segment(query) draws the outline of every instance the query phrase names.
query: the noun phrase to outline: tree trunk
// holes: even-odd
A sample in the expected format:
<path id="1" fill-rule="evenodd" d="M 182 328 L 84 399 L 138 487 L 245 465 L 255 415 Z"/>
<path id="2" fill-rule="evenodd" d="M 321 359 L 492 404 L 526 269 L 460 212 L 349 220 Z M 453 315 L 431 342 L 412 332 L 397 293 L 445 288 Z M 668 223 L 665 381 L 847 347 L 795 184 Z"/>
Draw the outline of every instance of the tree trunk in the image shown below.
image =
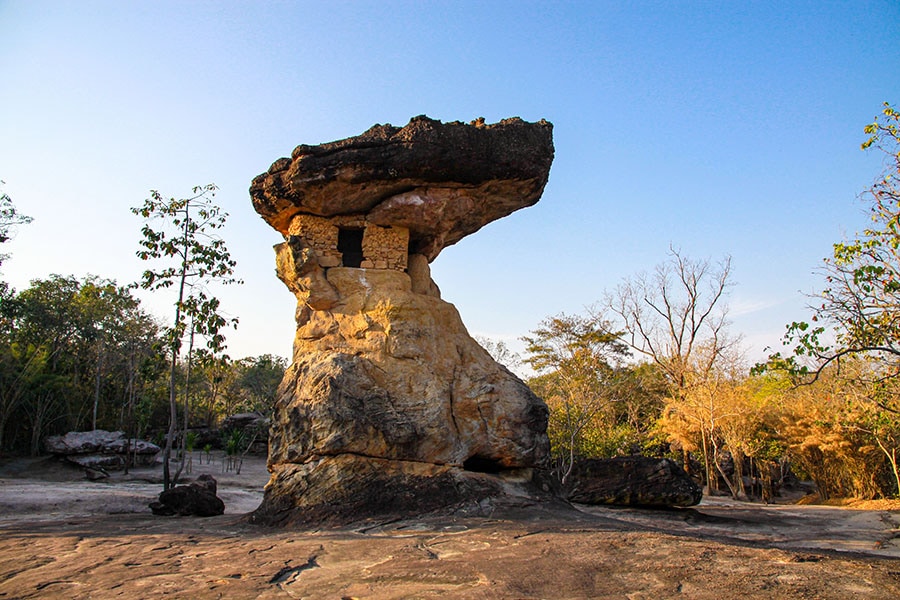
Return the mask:
<path id="1" fill-rule="evenodd" d="M 135 357 L 133 344 L 130 344 L 130 352 L 127 365 L 128 371 L 128 380 L 126 388 L 126 402 L 125 413 L 123 416 L 123 429 L 127 432 L 126 437 L 126 448 L 124 469 L 124 473 L 127 475 L 133 459 L 131 452 L 131 440 L 137 437 L 135 432 L 134 415 L 134 390 L 135 368 Z"/>
<path id="2" fill-rule="evenodd" d="M 187 366 L 185 388 L 185 396 L 183 409 L 184 415 L 184 421 L 183 431 L 180 444 L 181 456 L 181 461 L 174 478 L 176 482 L 180 476 L 187 460 L 186 453 L 186 440 L 189 424 L 189 408 L 192 355 L 195 333 L 193 316 L 191 322 L 191 330 L 189 340 L 189 346 L 187 356 Z"/>
<path id="3" fill-rule="evenodd" d="M 176 427 L 177 417 L 176 376 L 177 361 L 179 353 L 180 340 L 178 333 L 189 265 L 189 233 L 190 223 L 189 208 L 186 204 L 184 222 L 184 252 L 180 275 L 179 288 L 177 301 L 172 343 L 172 353 L 170 371 L 169 399 L 170 405 L 170 419 L 164 455 L 164 491 L 169 489 L 175 485 L 170 476 L 169 464 Z"/>
<path id="4" fill-rule="evenodd" d="M 97 364 L 95 377 L 94 396 L 92 419 L 92 430 L 97 430 L 97 418 L 100 392 L 100 388 L 102 368 L 102 339 L 98 334 L 97 349 Z"/>
<path id="5" fill-rule="evenodd" d="M 706 481 L 706 485 L 709 492 L 718 490 L 717 479 L 718 479 L 713 470 L 710 460 L 709 450 L 706 432 L 701 427 L 701 434 L 702 446 L 704 457 L 704 466 Z"/>
<path id="6" fill-rule="evenodd" d="M 873 435 L 878 445 L 890 463 L 897 487 L 897 496 L 900 497 L 900 469 L 898 469 L 898 463 L 897 448 L 887 448 L 877 436 Z"/>

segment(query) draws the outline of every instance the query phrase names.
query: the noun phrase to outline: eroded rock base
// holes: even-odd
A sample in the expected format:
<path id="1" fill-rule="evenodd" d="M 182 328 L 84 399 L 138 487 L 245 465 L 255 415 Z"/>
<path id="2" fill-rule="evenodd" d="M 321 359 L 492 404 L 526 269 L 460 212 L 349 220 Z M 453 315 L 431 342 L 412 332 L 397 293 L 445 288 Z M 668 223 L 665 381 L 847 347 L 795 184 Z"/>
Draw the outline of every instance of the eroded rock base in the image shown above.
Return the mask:
<path id="1" fill-rule="evenodd" d="M 322 458 L 305 464 L 287 464 L 277 467 L 267 488 L 262 505 L 248 517 L 251 523 L 275 526 L 338 525 L 374 518 L 383 519 L 424 514 L 439 510 L 486 516 L 490 512 L 491 500 L 514 496 L 541 495 L 531 484 L 532 469 L 522 469 L 499 473 L 479 473 L 456 467 L 408 461 L 398 461 L 349 455 Z"/>

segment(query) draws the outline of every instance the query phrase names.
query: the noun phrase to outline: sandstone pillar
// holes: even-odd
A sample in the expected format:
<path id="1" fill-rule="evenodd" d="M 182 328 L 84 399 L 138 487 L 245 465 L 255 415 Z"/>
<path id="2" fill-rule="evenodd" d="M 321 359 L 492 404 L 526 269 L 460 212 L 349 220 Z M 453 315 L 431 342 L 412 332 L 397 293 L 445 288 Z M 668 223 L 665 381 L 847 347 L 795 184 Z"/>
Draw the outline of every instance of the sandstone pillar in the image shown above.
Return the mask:
<path id="1" fill-rule="evenodd" d="M 469 336 L 454 307 L 441 299 L 428 265 L 440 251 L 490 222 L 538 201 L 548 178 L 553 153 L 551 124 L 509 119 L 494 125 L 447 123 L 416 116 L 405 128 L 377 125 L 358 137 L 318 146 L 298 146 L 291 158 L 280 159 L 254 181 L 250 191 L 256 211 L 286 238 L 277 248 L 277 274 L 299 300 L 293 361 L 282 383 L 270 437 L 269 464 L 271 475 L 263 503 L 250 519 L 269 524 L 343 522 L 371 516 L 414 513 L 469 504 L 505 493 L 512 481 L 527 482 L 533 469 L 545 468 L 549 450 L 546 406 L 517 377 L 495 361 Z"/>

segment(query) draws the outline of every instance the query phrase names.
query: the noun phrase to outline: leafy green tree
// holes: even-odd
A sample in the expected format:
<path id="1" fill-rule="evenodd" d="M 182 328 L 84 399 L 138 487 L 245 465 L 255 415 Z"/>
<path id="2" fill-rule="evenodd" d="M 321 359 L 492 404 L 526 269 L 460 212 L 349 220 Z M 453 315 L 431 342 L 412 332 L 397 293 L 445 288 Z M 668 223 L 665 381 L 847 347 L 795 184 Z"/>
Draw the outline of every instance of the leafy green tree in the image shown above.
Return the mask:
<path id="1" fill-rule="evenodd" d="M 111 427 L 122 426 L 129 390 L 141 387 L 141 365 L 151 353 L 158 331 L 154 320 L 142 310 L 128 287 L 118 286 L 115 282 L 93 277 L 82 279 L 54 275 L 46 279 L 32 281 L 29 288 L 10 298 L 2 307 L 4 327 L 0 335 L 0 437 L 6 445 L 7 433 L 20 440 L 26 425 L 30 431 L 28 446 L 32 453 L 38 452 L 40 439 L 48 433 L 105 425 Z"/>
<path id="2" fill-rule="evenodd" d="M 199 379 L 201 380 L 202 396 L 196 404 L 202 413 L 204 423 L 207 427 L 214 428 L 223 412 L 227 412 L 229 403 L 229 397 L 235 394 L 236 382 L 239 375 L 237 365 L 226 355 L 217 355 L 200 349 L 197 353 L 197 363 Z"/>
<path id="3" fill-rule="evenodd" d="M 23 414 L 24 406 L 30 399 L 31 393 L 46 372 L 47 353 L 45 348 L 16 342 L 9 332 L 4 332 L 0 352 L 0 452 L 9 446 L 7 435 L 8 428 L 15 416 Z"/>
<path id="4" fill-rule="evenodd" d="M 885 168 L 873 185 L 860 196 L 869 203 L 871 225 L 851 239 L 833 245 L 832 256 L 824 261 L 823 274 L 826 287 L 817 297 L 811 320 L 794 322 L 788 326 L 783 343 L 791 349 L 790 354 L 772 353 L 766 365 L 757 365 L 757 371 L 771 370 L 787 373 L 795 385 L 816 384 L 825 379 L 824 386 L 838 389 L 853 410 L 831 418 L 834 425 L 829 437 L 814 427 L 817 439 L 844 439 L 833 428 L 850 428 L 854 435 L 868 440 L 872 448 L 881 452 L 891 466 L 895 483 L 900 488 L 897 456 L 900 449 L 900 394 L 896 393 L 900 380 L 900 112 L 885 102 L 881 114 L 863 130 L 867 136 L 860 148 L 881 152 Z M 824 496 L 847 491 L 870 495 L 879 487 L 873 482 L 847 484 L 842 469 L 835 466 L 820 478 Z M 830 465 L 851 464 L 848 457 L 842 464 L 835 456 L 837 446 L 827 443 L 818 446 L 807 444 L 803 448 L 816 448 L 819 453 L 806 456 L 807 463 L 813 471 L 828 458 Z M 828 403 L 819 403 L 816 410 L 822 410 Z M 866 462 L 856 457 L 856 465 Z"/>
<path id="5" fill-rule="evenodd" d="M 170 369 L 169 398 L 170 419 L 164 452 L 164 488 L 169 489 L 173 484 L 168 467 L 177 424 L 176 376 L 183 343 L 186 335 L 192 347 L 195 334 L 202 336 L 209 351 L 215 354 L 223 351 L 225 344 L 224 328 L 229 325 L 237 326 L 237 318 L 229 319 L 221 313 L 219 300 L 210 294 L 206 286 L 214 282 L 221 284 L 241 283 L 233 276 L 236 263 L 232 259 L 224 240 L 216 234 L 224 227 L 228 215 L 213 202 L 217 186 L 211 184 L 193 188 L 193 195 L 186 198 L 165 198 L 154 189 L 141 207 L 132 208 L 133 213 L 145 219 L 138 257 L 144 260 L 163 261 L 162 268 L 144 270 L 141 285 L 144 289 L 156 290 L 174 287 L 176 291 L 172 324 L 169 334 Z"/>
<path id="6" fill-rule="evenodd" d="M 562 483 L 566 483 L 577 457 L 585 453 L 585 433 L 598 416 L 616 400 L 615 392 L 619 379 L 621 362 L 627 357 L 627 348 L 620 340 L 621 333 L 613 331 L 608 323 L 594 321 L 585 317 L 561 314 L 544 320 L 532 334 L 523 338 L 527 345 L 525 360 L 539 375 L 529 381 L 529 385 L 547 402 L 550 409 L 549 433 L 553 450 L 559 463 L 559 472 Z"/>
<path id="7" fill-rule="evenodd" d="M 18 212 L 9 196 L 4 192 L 0 191 L 0 244 L 4 244 L 10 240 L 16 226 L 22 224 L 27 224 L 32 222 L 32 218 Z M 0 266 L 9 255 L 0 253 Z M 0 186 L 5 182 L 0 181 Z"/>
<path id="8" fill-rule="evenodd" d="M 863 150 L 876 149 L 883 153 L 886 167 L 880 179 L 862 196 L 872 203 L 869 208 L 872 226 L 863 230 L 856 239 L 834 244 L 832 257 L 825 260 L 824 275 L 826 286 L 813 310 L 812 322 L 794 322 L 788 328 L 785 338 L 786 344 L 793 347 L 793 354 L 784 358 L 780 353 L 770 356 L 770 366 L 788 369 L 804 381 L 814 380 L 830 365 L 855 356 L 864 356 L 880 366 L 872 372 L 875 381 L 898 377 L 900 373 L 900 113 L 885 102 L 882 122 L 877 119 L 864 129 L 868 137 L 862 145 Z M 900 411 L 900 403 L 886 402 L 882 406 L 889 411 Z"/>
<path id="9" fill-rule="evenodd" d="M 286 359 L 269 354 L 265 354 L 257 357 L 248 357 L 238 362 L 238 383 L 243 390 L 247 400 L 247 407 L 252 410 L 268 416 L 272 415 L 277 397 L 277 391 L 287 367 Z"/>
<path id="10" fill-rule="evenodd" d="M 18 212 L 9 196 L 0 189 L 0 244 L 7 243 L 13 235 L 17 225 L 31 223 L 32 218 Z M 14 293 L 10 288 L 7 282 L 0 280 L 0 330 L 9 328 L 5 317 L 9 310 L 4 310 L 4 306 L 9 304 Z M 10 255 L 0 252 L 0 267 Z M 0 179 L 0 186 L 5 183 Z"/>

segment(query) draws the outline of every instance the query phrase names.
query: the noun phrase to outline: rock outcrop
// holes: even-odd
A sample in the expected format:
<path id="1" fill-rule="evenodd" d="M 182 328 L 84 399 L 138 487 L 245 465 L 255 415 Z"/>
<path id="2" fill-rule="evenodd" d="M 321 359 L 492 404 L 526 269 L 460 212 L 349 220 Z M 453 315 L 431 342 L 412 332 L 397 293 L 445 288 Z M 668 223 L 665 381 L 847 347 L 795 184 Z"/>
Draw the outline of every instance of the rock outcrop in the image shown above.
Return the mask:
<path id="1" fill-rule="evenodd" d="M 698 504 L 702 498 L 702 490 L 677 464 L 668 459 L 657 459 L 637 456 L 606 459 L 587 459 L 576 462 L 570 475 L 567 496 L 570 501 L 585 504 L 654 507 L 686 507 Z"/>
<path id="2" fill-rule="evenodd" d="M 493 221 L 538 201 L 547 182 L 553 157 L 552 125 L 545 121 L 530 123 L 514 117 L 489 126 L 479 119 L 468 125 L 458 122 L 445 124 L 421 115 L 402 128 L 378 124 L 359 136 L 317 146 L 297 145 L 291 157 L 276 160 L 267 172 L 255 178 L 250 189 L 255 210 L 274 228 L 288 236 L 293 218 L 299 214 L 333 217 L 343 215 L 366 215 L 370 224 L 407 227 L 411 237 L 411 253 L 424 254 L 431 262 L 442 249 Z"/>
<path id="3" fill-rule="evenodd" d="M 161 449 L 156 445 L 143 440 L 133 439 L 129 440 L 124 432 L 116 431 L 95 430 L 82 432 L 70 432 L 60 436 L 48 436 L 44 441 L 45 451 L 63 457 L 68 461 L 87 469 L 117 469 L 124 468 L 127 456 L 132 456 L 136 467 L 152 465 Z"/>
<path id="4" fill-rule="evenodd" d="M 217 481 L 210 475 L 205 474 L 199 476 L 196 481 L 187 485 L 177 486 L 164 491 L 159 494 L 158 500 L 148 505 L 155 516 L 191 516 L 206 517 L 224 514 L 225 507 L 224 503 L 217 495 Z"/>
<path id="5" fill-rule="evenodd" d="M 454 306 L 442 301 L 428 264 L 447 246 L 496 219 L 537 202 L 547 180 L 553 153 L 551 124 L 509 119 L 495 125 L 447 123 L 417 116 L 404 128 L 377 125 L 359 137 L 319 146 L 298 146 L 291 159 L 281 159 L 252 183 L 251 194 L 256 210 L 286 238 L 276 249 L 277 274 L 298 299 L 293 362 L 283 381 L 269 439 L 269 468 L 272 474 L 262 505 L 250 518 L 257 523 L 281 524 L 339 521 L 390 513 L 408 514 L 480 500 L 503 493 L 510 481 L 527 481 L 531 469 L 545 467 L 548 456 L 547 407 L 513 374 L 497 363 L 468 334 Z"/>

